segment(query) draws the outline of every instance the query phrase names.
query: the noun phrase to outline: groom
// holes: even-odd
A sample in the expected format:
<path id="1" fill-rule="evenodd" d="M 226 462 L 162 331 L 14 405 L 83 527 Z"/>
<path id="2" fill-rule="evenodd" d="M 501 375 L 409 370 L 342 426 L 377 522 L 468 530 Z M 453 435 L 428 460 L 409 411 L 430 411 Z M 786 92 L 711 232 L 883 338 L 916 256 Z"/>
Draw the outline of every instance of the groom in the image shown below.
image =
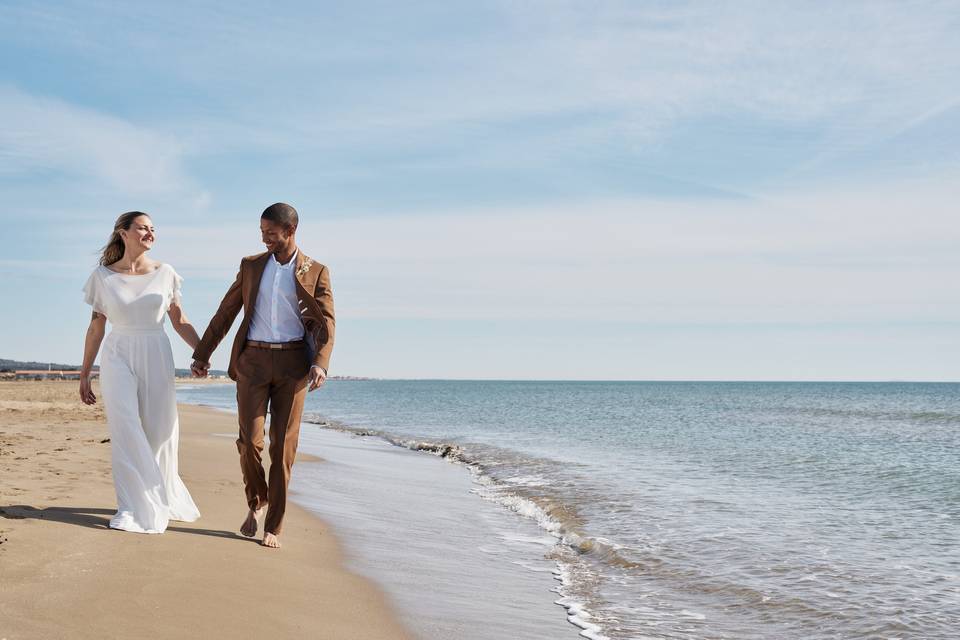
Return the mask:
<path id="1" fill-rule="evenodd" d="M 289 481 L 298 443 L 300 422 L 306 393 L 324 384 L 334 340 L 335 321 L 328 269 L 305 255 L 296 245 L 297 211 L 289 204 L 275 203 L 263 211 L 260 222 L 261 235 L 268 252 L 242 259 L 236 279 L 225 295 L 194 353 L 193 372 L 201 378 L 208 373 L 210 356 L 227 333 L 241 308 L 245 313 L 233 344 L 228 372 L 237 385 L 239 436 L 237 443 L 249 512 L 239 531 L 248 538 L 256 535 L 259 518 L 266 507 L 262 545 L 278 549 Z M 264 425 L 268 406 L 270 413 L 270 460 L 269 481 L 260 460 L 264 444 Z"/>

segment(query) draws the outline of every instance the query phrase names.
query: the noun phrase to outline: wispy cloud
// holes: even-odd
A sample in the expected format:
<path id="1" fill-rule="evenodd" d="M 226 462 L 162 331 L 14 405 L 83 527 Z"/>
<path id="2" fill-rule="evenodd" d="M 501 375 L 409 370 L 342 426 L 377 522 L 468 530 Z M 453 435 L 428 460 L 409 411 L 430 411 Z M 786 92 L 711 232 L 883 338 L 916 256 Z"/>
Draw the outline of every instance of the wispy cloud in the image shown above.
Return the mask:
<path id="1" fill-rule="evenodd" d="M 953 2 L 844 2 L 639 3 L 611 1 L 597 3 L 557 2 L 466 4 L 440 10 L 435 5 L 409 3 L 400 16 L 375 3 L 336 7 L 301 5 L 282 12 L 239 1 L 227 13 L 205 3 L 188 9 L 75 5 L 63 11 L 75 17 L 20 15 L 20 38 L 39 38 L 82 57 L 94 56 L 120 79 L 186 87 L 197 97 L 155 117 L 161 128 L 186 141 L 191 153 L 330 153 L 340 156 L 360 150 L 383 159 L 423 155 L 466 169 L 488 166 L 525 167 L 566 164 L 586 153 L 620 158 L 638 155 L 651 161 L 702 152 L 677 135 L 696 127 L 727 128 L 730 137 L 764 152 L 752 168 L 747 157 L 738 186 L 702 176 L 686 176 L 718 188 L 749 191 L 759 175 L 767 185 L 770 149 L 782 148 L 785 175 L 792 181 L 818 179 L 837 171 L 850 151 L 869 147 L 960 97 L 960 45 L 955 35 L 960 13 Z M 117 35 L 109 44 L 92 37 L 104 28 Z"/>
<path id="2" fill-rule="evenodd" d="M 320 213 L 303 211 L 300 244 L 316 258 L 330 265 L 338 293 L 338 309 L 344 318 L 389 318 L 578 321 L 695 324 L 934 322 L 960 321 L 960 306 L 944 293 L 960 275 L 960 262 L 954 250 L 960 240 L 953 209 L 960 192 L 953 183 L 901 183 L 868 193 L 856 191 L 782 195 L 778 200 L 713 202 L 709 207 L 669 200 L 600 201 L 537 208 L 457 210 L 443 214 L 324 219 Z M 205 228 L 180 227 L 167 229 L 157 248 L 187 272 L 224 287 L 234 274 L 240 253 L 260 250 L 252 223 Z"/>
<path id="3" fill-rule="evenodd" d="M 287 198 L 303 211 L 302 245 L 332 268 L 342 326 L 340 352 L 362 342 L 375 372 L 393 345 L 409 345 L 417 329 L 440 372 L 474 366 L 433 346 L 432 327 L 449 329 L 449 347 L 470 344 L 472 321 L 498 327 L 499 337 L 490 361 L 525 353 L 529 375 L 556 375 L 543 353 L 568 361 L 569 336 L 555 327 L 579 322 L 582 352 L 597 370 L 611 372 L 634 325 L 677 327 L 676 340 L 651 366 L 684 366 L 673 350 L 698 325 L 702 340 L 683 357 L 705 372 L 702 353 L 713 353 L 719 378 L 730 360 L 752 349 L 755 333 L 744 328 L 741 342 L 711 351 L 710 327 L 768 327 L 766 346 L 786 344 L 809 361 L 842 364 L 834 353 L 861 325 L 957 322 L 960 309 L 948 292 L 960 275 L 955 248 L 960 242 L 954 213 L 960 164 L 953 141 L 960 135 L 960 9 L 954 0 L 815 2 L 745 0 L 733 3 L 546 0 L 436 3 L 332 2 L 155 4 L 65 1 L 50 3 L 0 3 L 0 57 L 9 61 L 0 90 L 0 191 L 9 212 L 5 269 L 16 283 L 58 278 L 56 300 L 79 307 L 71 272 L 91 264 L 116 212 L 135 207 L 153 212 L 160 232 L 155 254 L 187 275 L 193 316 L 210 314 L 242 254 L 260 251 L 255 216 L 268 202 Z M 915 371 L 948 372 L 937 360 L 952 338 L 914 356 Z M 756 349 L 744 368 L 763 365 L 776 377 L 784 350 Z M 903 328 L 891 372 L 922 336 Z M 829 340 L 800 342 L 787 327 L 822 327 Z M 51 315 L 50 325 L 27 329 L 49 336 L 62 331 Z M 873 369 L 850 360 L 844 376 Z M 856 359 L 875 352 L 863 339 Z M 509 335 L 518 322 L 529 332 Z"/>
<path id="4" fill-rule="evenodd" d="M 37 171 L 60 173 L 92 180 L 98 184 L 123 194 L 181 193 L 190 187 L 190 181 L 183 171 L 181 144 L 171 137 L 120 118 L 70 104 L 61 100 L 32 95 L 8 86 L 0 88 L 0 173 L 14 175 Z"/>

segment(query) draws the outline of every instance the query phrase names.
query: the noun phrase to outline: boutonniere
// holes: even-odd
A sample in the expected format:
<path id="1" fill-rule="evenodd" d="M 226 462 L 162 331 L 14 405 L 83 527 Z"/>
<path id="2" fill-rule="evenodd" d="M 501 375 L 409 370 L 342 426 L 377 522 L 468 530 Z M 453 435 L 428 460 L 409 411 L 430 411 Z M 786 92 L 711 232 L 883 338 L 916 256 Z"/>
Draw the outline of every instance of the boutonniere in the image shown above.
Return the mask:
<path id="1" fill-rule="evenodd" d="M 304 261 L 298 269 L 296 273 L 297 278 L 302 277 L 308 272 L 311 267 L 313 263 L 312 259 L 308 258 L 304 260 Z"/>

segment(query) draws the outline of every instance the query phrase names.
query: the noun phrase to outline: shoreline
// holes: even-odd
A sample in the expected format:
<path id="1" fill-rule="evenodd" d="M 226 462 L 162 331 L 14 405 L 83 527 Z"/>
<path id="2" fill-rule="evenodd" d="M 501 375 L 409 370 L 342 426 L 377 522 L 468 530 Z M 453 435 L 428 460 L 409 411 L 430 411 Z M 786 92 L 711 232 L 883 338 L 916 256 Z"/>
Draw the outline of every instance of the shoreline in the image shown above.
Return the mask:
<path id="1" fill-rule="evenodd" d="M 392 436 L 384 432 L 321 420 L 307 407 L 302 422 L 299 452 L 319 455 L 330 464 L 305 466 L 294 474 L 290 498 L 328 522 L 346 545 L 348 568 L 372 579 L 397 605 L 403 623 L 422 640 L 442 640 L 449 637 L 489 640 L 506 637 L 522 640 L 577 637 L 605 639 L 578 600 L 567 597 L 561 589 L 568 583 L 559 556 L 553 555 L 563 542 L 532 512 L 540 509 L 531 502 L 528 509 L 488 495 L 491 487 L 477 481 L 480 467 L 458 455 L 459 447 L 445 443 Z M 200 394 L 181 401 L 236 417 L 231 395 L 214 398 Z M 476 589 L 488 594 L 481 608 L 470 605 Z M 424 584 L 445 585 L 440 592 L 423 589 Z"/>
<path id="2" fill-rule="evenodd" d="M 110 470 L 108 434 L 101 403 L 89 408 L 76 399 L 75 382 L 38 382 L 0 382 L 0 469 L 5 480 L 0 487 L 0 637 L 8 639 L 59 637 L 95 638 L 125 635 L 149 638 L 267 634 L 277 637 L 301 637 L 322 630 L 325 636 L 376 640 L 411 638 L 384 592 L 370 580 L 346 570 L 341 545 L 325 522 L 292 500 L 288 505 L 281 550 L 270 550 L 236 533 L 245 508 L 235 448 L 216 433 L 235 432 L 234 416 L 208 407 L 180 404 L 180 473 L 203 513 L 196 523 L 172 523 L 164 535 L 135 534 L 110 530 L 107 525 L 116 505 Z M 300 455 L 297 462 L 321 464 L 318 458 Z"/>

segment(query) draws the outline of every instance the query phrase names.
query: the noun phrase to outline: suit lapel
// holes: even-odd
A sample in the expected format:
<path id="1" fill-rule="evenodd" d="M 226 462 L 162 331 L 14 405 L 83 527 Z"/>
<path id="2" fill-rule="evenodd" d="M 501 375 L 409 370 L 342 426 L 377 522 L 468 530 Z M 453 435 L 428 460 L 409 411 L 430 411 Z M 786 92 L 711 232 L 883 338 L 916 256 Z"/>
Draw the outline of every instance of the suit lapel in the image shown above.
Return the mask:
<path id="1" fill-rule="evenodd" d="M 251 263 L 250 284 L 249 294 L 245 299 L 247 315 L 251 311 L 255 303 L 263 273 L 271 254 L 268 251 Z"/>
<path id="2" fill-rule="evenodd" d="M 298 250 L 298 253 L 295 268 L 295 278 L 301 290 L 302 294 L 312 298 L 312 289 L 316 282 L 310 282 L 310 274 L 311 268 L 314 263 L 312 259 L 305 255 L 302 250 Z"/>
<path id="3" fill-rule="evenodd" d="M 295 279 L 298 289 L 298 298 L 300 302 L 301 318 L 304 325 L 308 356 L 309 360 L 313 362 L 317 349 L 317 339 L 315 334 L 316 324 L 312 319 L 313 315 L 312 307 L 315 303 L 313 298 L 316 281 L 310 282 L 310 272 L 313 265 L 313 260 L 304 254 L 302 250 L 298 250 L 297 259 L 295 267 Z"/>

